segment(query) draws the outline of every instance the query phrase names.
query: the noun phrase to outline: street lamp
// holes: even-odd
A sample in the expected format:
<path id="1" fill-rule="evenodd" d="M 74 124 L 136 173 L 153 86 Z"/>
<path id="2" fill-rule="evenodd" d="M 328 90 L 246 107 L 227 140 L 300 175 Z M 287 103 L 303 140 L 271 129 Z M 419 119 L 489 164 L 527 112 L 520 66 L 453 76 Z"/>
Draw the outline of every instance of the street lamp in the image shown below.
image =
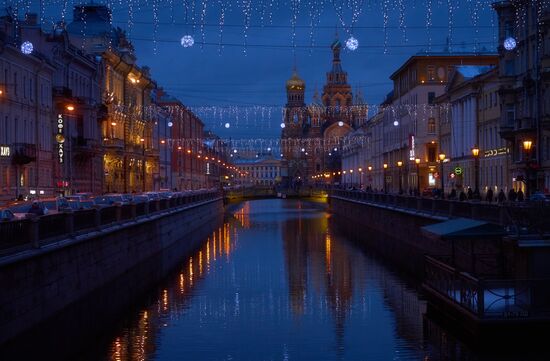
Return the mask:
<path id="1" fill-rule="evenodd" d="M 401 169 L 403 165 L 403 163 L 402 161 L 398 161 L 397 164 L 398 168 L 399 186 L 399 194 L 401 194 L 403 193 L 402 184 L 402 176 Z"/>
<path id="2" fill-rule="evenodd" d="M 387 193 L 387 188 L 386 173 L 388 166 L 388 165 L 389 164 L 385 163 L 383 165 L 383 177 L 384 193 Z"/>
<path id="3" fill-rule="evenodd" d="M 522 143 L 523 143 L 523 148 L 525 152 L 526 159 L 525 164 L 526 162 L 525 179 L 525 193 L 526 199 L 530 199 L 530 158 L 533 144 L 532 140 L 528 139 L 524 139 Z"/>
<path id="4" fill-rule="evenodd" d="M 479 158 L 480 150 L 478 146 L 477 145 L 472 148 L 472 154 L 474 158 L 474 169 L 475 183 L 474 181 L 475 187 L 475 191 L 479 191 Z"/>
<path id="5" fill-rule="evenodd" d="M 416 174 L 417 192 L 417 196 L 420 196 L 420 176 L 419 167 L 421 160 L 418 158 L 415 159 L 416 169 Z"/>
<path id="6" fill-rule="evenodd" d="M 444 183 L 444 168 L 443 164 L 445 159 L 446 159 L 446 155 L 444 153 L 440 153 L 439 156 L 440 165 L 440 169 L 441 189 L 442 193 L 441 196 L 443 200 L 445 198 Z"/>
<path id="7" fill-rule="evenodd" d="M 358 169 L 358 170 L 360 174 L 360 181 L 359 188 L 362 189 L 362 187 L 363 181 L 362 183 L 363 177 L 363 170 L 360 166 Z"/>
<path id="8" fill-rule="evenodd" d="M 147 191 L 146 190 L 146 166 L 145 147 L 145 140 L 144 138 L 140 138 L 140 141 L 142 145 L 142 179 L 143 177 L 142 182 L 143 192 Z"/>

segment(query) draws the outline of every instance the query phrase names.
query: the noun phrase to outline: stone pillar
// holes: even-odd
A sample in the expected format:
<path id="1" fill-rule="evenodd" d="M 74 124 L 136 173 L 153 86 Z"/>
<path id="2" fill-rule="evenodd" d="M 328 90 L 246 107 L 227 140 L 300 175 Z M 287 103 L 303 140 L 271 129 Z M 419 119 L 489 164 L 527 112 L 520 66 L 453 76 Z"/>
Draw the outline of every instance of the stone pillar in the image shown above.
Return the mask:
<path id="1" fill-rule="evenodd" d="M 74 213 L 71 211 L 64 213 L 65 217 L 65 230 L 67 234 L 71 237 L 75 236 L 74 235 Z"/>
<path id="2" fill-rule="evenodd" d="M 39 218 L 35 217 L 29 220 L 28 236 L 29 241 L 34 248 L 40 248 L 39 239 Z"/>
<path id="3" fill-rule="evenodd" d="M 120 204 L 116 204 L 118 205 L 115 205 L 115 216 L 116 222 L 121 222 L 122 218 L 122 206 Z"/>

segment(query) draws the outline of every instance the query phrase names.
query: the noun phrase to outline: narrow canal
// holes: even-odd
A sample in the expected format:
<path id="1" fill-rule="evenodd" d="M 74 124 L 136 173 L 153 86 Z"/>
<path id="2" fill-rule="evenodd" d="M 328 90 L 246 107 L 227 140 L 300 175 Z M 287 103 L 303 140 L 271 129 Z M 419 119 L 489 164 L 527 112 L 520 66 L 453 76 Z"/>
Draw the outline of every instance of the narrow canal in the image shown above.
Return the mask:
<path id="1" fill-rule="evenodd" d="M 139 284 L 159 267 L 154 263 L 133 272 L 107 290 L 100 291 L 43 327 L 21 337 L 10 348 L 8 358 L 0 356 L 1 360 L 83 360 L 88 361 L 173 360 L 250 360 L 254 361 L 273 360 L 484 360 L 489 358 L 473 356 L 469 349 L 454 339 L 449 332 L 426 316 L 427 303 L 418 292 L 419 284 L 408 280 L 393 267 L 362 244 L 341 235 L 342 224 L 325 210 L 325 205 L 295 200 L 274 200 L 246 202 L 229 208 L 224 221 L 220 222 L 195 252 L 182 258 L 175 271 L 137 292 L 127 292 L 131 284 Z M 365 225 L 355 225 L 351 233 L 365 232 Z"/>
<path id="2" fill-rule="evenodd" d="M 183 262 L 178 272 L 167 279 L 148 305 L 128 315 L 115 332 L 109 344 L 99 357 L 103 360 L 397 360 L 426 360 L 433 352 L 424 347 L 422 318 L 426 306 L 414 289 L 374 257 L 338 234 L 327 212 L 311 203 L 288 200 L 263 200 L 243 203 L 228 214 L 223 225 L 206 240 L 201 249 Z"/>

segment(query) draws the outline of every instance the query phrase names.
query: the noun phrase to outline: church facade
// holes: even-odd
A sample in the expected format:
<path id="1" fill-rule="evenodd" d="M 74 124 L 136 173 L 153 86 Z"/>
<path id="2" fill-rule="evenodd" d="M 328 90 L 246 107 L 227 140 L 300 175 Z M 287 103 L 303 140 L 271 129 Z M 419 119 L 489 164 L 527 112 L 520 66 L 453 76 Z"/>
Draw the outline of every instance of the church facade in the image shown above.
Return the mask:
<path id="1" fill-rule="evenodd" d="M 320 174 L 328 174 L 327 181 L 338 182 L 340 177 L 338 173 L 341 168 L 341 140 L 348 134 L 365 123 L 367 116 L 367 108 L 359 93 L 354 97 L 351 87 L 348 82 L 348 76 L 342 67 L 340 58 L 342 46 L 338 39 L 332 43 L 331 48 L 333 53 L 332 68 L 326 75 L 326 81 L 321 96 L 316 90 L 311 104 L 306 105 L 305 100 L 306 83 L 299 76 L 296 70 L 286 84 L 287 101 L 284 112 L 282 125 L 281 146 L 282 154 L 288 165 L 288 174 L 290 185 L 306 184 L 312 180 L 312 176 Z"/>

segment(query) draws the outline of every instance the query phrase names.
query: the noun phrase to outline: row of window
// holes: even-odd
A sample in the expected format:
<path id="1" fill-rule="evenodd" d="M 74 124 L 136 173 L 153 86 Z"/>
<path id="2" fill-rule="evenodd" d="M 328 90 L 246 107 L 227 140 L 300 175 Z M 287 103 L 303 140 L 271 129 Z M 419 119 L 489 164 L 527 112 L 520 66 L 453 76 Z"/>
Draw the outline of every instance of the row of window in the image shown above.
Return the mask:
<path id="1" fill-rule="evenodd" d="M 2 75 L 3 73 L 2 83 L 0 83 L 0 88 L 11 98 L 19 99 L 23 101 L 27 100 L 33 103 L 35 102 L 36 92 L 36 84 L 35 75 L 24 69 L 13 64 L 2 62 L 1 64 L 3 68 Z M 51 86 L 51 82 L 41 77 L 39 79 L 39 89 L 40 105 L 51 107 L 52 101 Z"/>

